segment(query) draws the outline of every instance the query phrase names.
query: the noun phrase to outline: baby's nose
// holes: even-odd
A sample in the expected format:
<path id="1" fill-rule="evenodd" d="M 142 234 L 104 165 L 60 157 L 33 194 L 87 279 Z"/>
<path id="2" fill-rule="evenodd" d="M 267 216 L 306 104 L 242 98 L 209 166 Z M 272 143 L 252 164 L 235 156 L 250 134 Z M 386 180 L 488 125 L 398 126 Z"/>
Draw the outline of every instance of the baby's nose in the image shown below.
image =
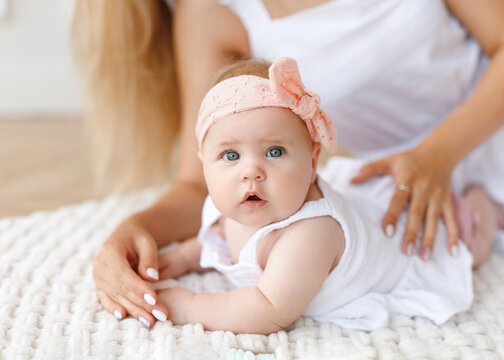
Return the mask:
<path id="1" fill-rule="evenodd" d="M 241 177 L 242 182 L 251 181 L 264 181 L 266 177 L 266 175 L 263 169 L 255 163 L 248 163 L 244 168 L 242 172 Z"/>

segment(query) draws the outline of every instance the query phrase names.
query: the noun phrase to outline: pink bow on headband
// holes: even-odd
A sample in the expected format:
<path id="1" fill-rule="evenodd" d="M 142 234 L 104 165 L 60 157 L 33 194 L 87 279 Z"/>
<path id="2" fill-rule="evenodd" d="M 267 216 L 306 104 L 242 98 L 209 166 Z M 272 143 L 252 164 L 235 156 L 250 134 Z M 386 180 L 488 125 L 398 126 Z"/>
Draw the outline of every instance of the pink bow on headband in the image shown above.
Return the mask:
<path id="1" fill-rule="evenodd" d="M 318 134 L 321 142 L 328 151 L 332 153 L 337 152 L 337 145 L 336 141 L 337 135 L 335 127 L 333 123 L 326 114 L 319 106 L 320 102 L 319 96 L 303 86 L 296 62 L 291 58 L 280 58 L 270 66 L 269 73 L 271 88 L 279 103 L 284 105 L 290 109 L 304 120 L 306 124 L 311 137 L 315 139 Z"/>
<path id="2" fill-rule="evenodd" d="M 328 151 L 333 153 L 337 151 L 336 130 L 332 122 L 319 106 L 320 100 L 316 94 L 303 87 L 296 62 L 290 58 L 280 58 L 273 63 L 269 69 L 270 80 L 248 74 L 227 79 L 214 86 L 207 94 L 203 100 L 200 110 L 196 127 L 196 133 L 200 148 L 203 140 L 210 127 L 216 122 L 226 116 L 243 111 L 263 107 L 278 107 L 289 108 L 306 123 L 309 133 L 313 140 L 319 137 L 321 142 Z"/>

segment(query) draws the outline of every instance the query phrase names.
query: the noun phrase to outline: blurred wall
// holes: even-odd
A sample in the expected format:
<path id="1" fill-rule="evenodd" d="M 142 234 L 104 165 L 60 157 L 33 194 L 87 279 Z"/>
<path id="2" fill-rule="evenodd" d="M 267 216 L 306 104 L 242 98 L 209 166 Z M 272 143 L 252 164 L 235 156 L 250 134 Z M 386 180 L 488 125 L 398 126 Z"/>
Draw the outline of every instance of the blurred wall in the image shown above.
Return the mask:
<path id="1" fill-rule="evenodd" d="M 0 118 L 11 118 L 27 116 L 78 115 L 82 109 L 78 81 L 73 64 L 70 43 L 70 34 L 73 0 L 0 0 Z"/>

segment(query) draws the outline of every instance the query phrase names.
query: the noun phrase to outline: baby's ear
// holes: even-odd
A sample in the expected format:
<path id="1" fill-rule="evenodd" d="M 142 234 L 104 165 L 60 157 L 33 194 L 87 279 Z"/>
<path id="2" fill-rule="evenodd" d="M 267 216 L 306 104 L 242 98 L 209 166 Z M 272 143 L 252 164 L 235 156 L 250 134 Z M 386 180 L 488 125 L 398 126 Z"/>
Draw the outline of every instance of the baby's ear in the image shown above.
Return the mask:
<path id="1" fill-rule="evenodd" d="M 321 150 L 321 143 L 316 141 L 315 140 L 312 144 L 312 182 L 315 181 L 318 164 L 318 160 Z"/>
<path id="2" fill-rule="evenodd" d="M 312 146 L 312 155 L 315 156 L 317 161 L 321 151 L 321 143 L 318 141 L 313 141 Z"/>
<path id="3" fill-rule="evenodd" d="M 200 160 L 203 161 L 203 156 L 201 150 L 202 149 L 198 150 L 197 155 Z"/>

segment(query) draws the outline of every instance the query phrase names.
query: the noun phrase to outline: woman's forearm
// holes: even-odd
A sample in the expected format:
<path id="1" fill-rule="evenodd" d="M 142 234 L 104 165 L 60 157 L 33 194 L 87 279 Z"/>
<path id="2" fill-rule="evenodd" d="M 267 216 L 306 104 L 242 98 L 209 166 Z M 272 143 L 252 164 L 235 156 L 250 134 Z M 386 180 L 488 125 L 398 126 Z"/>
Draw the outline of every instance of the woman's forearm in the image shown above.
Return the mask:
<path id="1" fill-rule="evenodd" d="M 160 247 L 174 241 L 181 241 L 195 235 L 199 229 L 201 221 L 201 211 L 207 192 L 200 186 L 186 182 L 178 181 L 152 206 L 145 210 L 131 216 L 125 221 L 134 221 L 140 223 L 142 227 L 151 234 Z"/>
<path id="2" fill-rule="evenodd" d="M 504 124 L 504 46 L 493 54 L 489 65 L 476 88 L 469 98 L 464 102 L 452 113 L 434 130 L 425 138 L 418 148 L 420 150 L 435 151 L 445 155 L 449 161 L 448 165 L 453 167 L 463 158 L 475 148 L 487 139 Z"/>

